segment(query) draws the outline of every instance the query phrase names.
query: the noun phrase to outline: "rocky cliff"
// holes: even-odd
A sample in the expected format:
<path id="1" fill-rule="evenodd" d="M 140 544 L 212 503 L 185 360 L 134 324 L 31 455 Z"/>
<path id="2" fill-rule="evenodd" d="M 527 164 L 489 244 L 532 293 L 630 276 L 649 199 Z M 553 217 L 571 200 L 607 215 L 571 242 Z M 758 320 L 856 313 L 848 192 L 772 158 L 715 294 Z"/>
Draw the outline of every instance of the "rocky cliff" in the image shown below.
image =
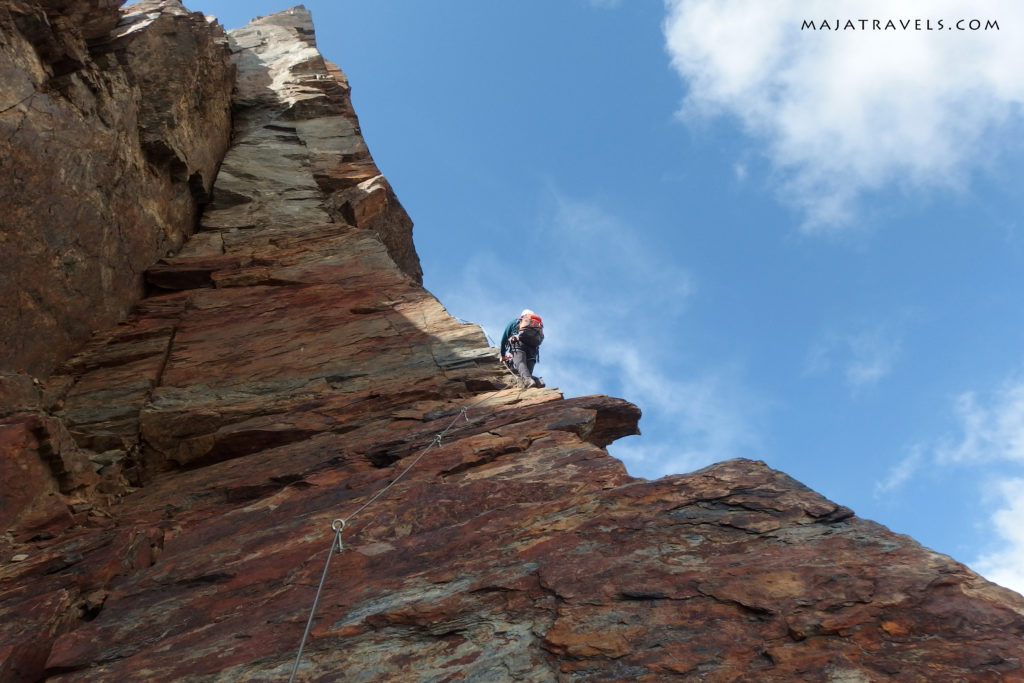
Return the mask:
<path id="1" fill-rule="evenodd" d="M 121 236 L 95 254 L 82 252 L 82 267 L 118 272 L 103 288 L 83 289 L 62 275 L 61 247 L 81 239 L 74 217 L 4 227 L 3 238 L 25 246 L 9 258 L 35 274 L 14 290 L 39 306 L 20 305 L 3 323 L 7 370 L 57 368 L 40 381 L 16 372 L 0 376 L 0 524 L 0 681 L 223 681 L 288 679 L 316 600 L 317 605 L 295 678 L 309 681 L 582 680 L 821 681 L 1024 681 L 1024 598 L 824 498 L 761 462 L 733 461 L 652 482 L 631 478 L 603 448 L 619 436 L 636 433 L 640 410 L 623 400 L 600 396 L 565 399 L 556 389 L 518 389 L 477 326 L 458 322 L 422 287 L 409 219 L 365 148 L 343 74 L 316 51 L 310 16 L 297 7 L 227 34 L 171 0 L 128 6 L 117 19 L 104 1 L 0 0 L 3 32 L 4 127 L 32 132 L 4 136 L 23 177 L 52 184 L 16 196 L 26 217 L 86 197 L 97 224 Z M 60 137 L 71 125 L 107 135 L 105 163 L 67 150 L 86 135 Z M 52 347 L 8 351 L 8 341 L 46 333 L 52 320 L 67 330 Z M 67 82 L 98 83 L 93 110 L 78 103 L 84 92 L 47 89 L 57 71 Z M 233 84 L 231 145 L 224 154 L 220 122 L 225 78 Z M 85 315 L 102 330 L 68 359 Z M 142 270 L 149 292 L 118 325 L 113 314 L 139 294 Z M 152 247 L 147 257 L 128 248 L 129 234 Z M 138 124 L 110 133 L 118 117 Z M 116 101 L 114 81 L 133 96 Z M 143 67 L 159 87 L 143 87 Z M 202 100 L 209 110 L 175 106 Z"/>
<path id="2" fill-rule="evenodd" d="M 5 294 L 0 300 L 0 370 L 45 374 L 84 343 L 95 329 L 105 328 L 121 319 L 143 293 L 142 271 L 157 258 L 182 247 L 209 192 L 229 139 L 233 70 L 222 29 L 179 7 L 146 0 L 121 13 L 118 0 L 5 0 L 0 3 L 0 189 L 0 283 Z"/>

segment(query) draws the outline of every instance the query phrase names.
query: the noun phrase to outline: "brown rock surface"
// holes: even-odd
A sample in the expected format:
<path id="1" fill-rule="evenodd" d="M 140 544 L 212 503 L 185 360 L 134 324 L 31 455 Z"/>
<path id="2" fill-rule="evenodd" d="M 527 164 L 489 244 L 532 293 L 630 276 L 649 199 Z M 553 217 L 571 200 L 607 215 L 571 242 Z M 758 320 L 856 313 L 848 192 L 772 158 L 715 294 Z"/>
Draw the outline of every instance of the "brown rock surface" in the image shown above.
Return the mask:
<path id="1" fill-rule="evenodd" d="M 4 462 L 32 462 L 40 496 L 21 500 L 0 546 L 0 681 L 286 681 L 322 577 L 326 579 L 297 679 L 307 681 L 661 681 L 1014 681 L 1024 679 L 1024 598 L 988 582 L 968 569 L 831 502 L 761 462 L 737 460 L 652 482 L 631 478 L 603 446 L 637 430 L 638 408 L 604 395 L 564 399 L 556 389 L 518 390 L 477 326 L 456 322 L 421 285 L 408 219 L 365 149 L 342 76 L 315 51 L 309 14 L 298 7 L 231 33 L 237 72 L 235 137 L 199 231 L 180 252 L 147 271 L 154 292 L 122 323 L 98 335 L 41 388 L 16 376 L 3 385 L 23 411 L 5 418 Z M 95 467 L 63 481 L 40 440 L 44 427 L 72 464 L 86 458 Z M 343 519 L 342 552 L 334 552 L 334 519 Z"/>
<path id="2" fill-rule="evenodd" d="M 119 11 L 119 0 L 0 0 L 0 201 L 0 287 L 6 294 L 0 301 L 0 370 L 46 375 L 98 329 L 110 326 L 126 314 L 143 293 L 142 271 L 157 258 L 178 249 L 193 229 L 229 140 L 232 70 L 221 28 L 182 8 L 176 0 L 146 0 Z"/>

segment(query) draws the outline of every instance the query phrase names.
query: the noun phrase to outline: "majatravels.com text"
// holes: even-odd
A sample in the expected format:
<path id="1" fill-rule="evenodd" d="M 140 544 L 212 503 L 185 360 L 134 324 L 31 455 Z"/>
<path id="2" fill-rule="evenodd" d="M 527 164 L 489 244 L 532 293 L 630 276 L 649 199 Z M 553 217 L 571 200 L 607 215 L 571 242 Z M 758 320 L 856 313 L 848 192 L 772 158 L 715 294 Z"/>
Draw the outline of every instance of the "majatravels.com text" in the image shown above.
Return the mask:
<path id="1" fill-rule="evenodd" d="M 961 19 L 949 21 L 941 19 L 852 19 L 842 20 L 838 19 L 814 21 L 815 20 L 802 20 L 801 30 L 824 31 L 940 31 L 944 30 L 977 31 L 1001 30 L 997 20 L 985 19 Z"/>

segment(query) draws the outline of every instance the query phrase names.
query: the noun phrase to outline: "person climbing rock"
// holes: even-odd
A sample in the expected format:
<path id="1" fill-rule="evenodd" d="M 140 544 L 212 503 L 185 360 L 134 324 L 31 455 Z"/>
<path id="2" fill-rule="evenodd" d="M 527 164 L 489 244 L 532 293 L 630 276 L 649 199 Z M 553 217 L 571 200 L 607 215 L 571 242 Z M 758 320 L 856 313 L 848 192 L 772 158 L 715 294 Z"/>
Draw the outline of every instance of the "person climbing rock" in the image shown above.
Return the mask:
<path id="1" fill-rule="evenodd" d="M 502 336 L 501 349 L 502 360 L 519 376 L 521 385 L 525 388 L 545 386 L 543 380 L 533 375 L 533 369 L 539 358 L 539 348 L 544 338 L 542 319 L 531 310 L 525 308 L 520 316 L 509 323 Z"/>

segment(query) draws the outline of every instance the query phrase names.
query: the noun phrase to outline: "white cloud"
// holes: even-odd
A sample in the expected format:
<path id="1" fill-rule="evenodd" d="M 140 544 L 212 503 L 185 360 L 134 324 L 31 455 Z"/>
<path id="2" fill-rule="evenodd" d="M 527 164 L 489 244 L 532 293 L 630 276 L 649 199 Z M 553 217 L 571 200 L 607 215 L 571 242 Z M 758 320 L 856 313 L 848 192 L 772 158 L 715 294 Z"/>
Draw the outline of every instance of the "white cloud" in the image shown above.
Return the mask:
<path id="1" fill-rule="evenodd" d="M 899 355 L 901 343 L 894 334 L 881 326 L 847 333 L 830 332 L 825 334 L 812 345 L 805 364 L 805 372 L 813 376 L 829 373 L 835 365 L 841 365 L 841 371 L 848 386 L 855 391 L 877 384 L 890 374 Z"/>
<path id="2" fill-rule="evenodd" d="M 994 497 L 996 510 L 990 514 L 985 535 L 997 539 L 998 548 L 968 563 L 989 580 L 1024 594 L 1024 495 L 1024 478 L 1015 475 L 1024 463 L 1024 376 L 1010 379 L 990 395 L 982 397 L 976 392 L 966 392 L 956 397 L 952 410 L 960 422 L 960 434 L 912 447 L 906 458 L 891 471 L 887 479 L 876 484 L 876 493 L 887 493 L 905 484 L 928 462 L 936 466 L 969 466 L 973 475 L 989 482 L 982 487 L 983 501 L 989 504 Z"/>
<path id="3" fill-rule="evenodd" d="M 879 334 L 870 333 L 855 336 L 849 342 L 852 357 L 846 369 L 845 375 L 847 382 L 851 387 L 858 388 L 868 385 L 877 383 L 889 375 L 898 352 L 898 344 Z"/>
<path id="4" fill-rule="evenodd" d="M 947 440 L 937 448 L 938 459 L 947 462 L 976 462 L 1009 461 L 1024 463 L 1024 380 L 1018 379 L 1006 383 L 991 398 L 989 406 L 980 402 L 975 392 L 966 392 L 957 397 L 955 404 L 955 412 L 961 423 L 962 435 L 958 440 Z"/>
<path id="5" fill-rule="evenodd" d="M 997 484 L 997 493 L 1002 498 L 1001 507 L 992 517 L 992 523 L 1003 545 L 1000 549 L 982 556 L 971 564 L 980 573 L 990 580 L 1024 595 L 1024 526 L 1021 522 L 1024 518 L 1024 479 L 1016 478 Z"/>
<path id="6" fill-rule="evenodd" d="M 843 227 L 854 219 L 859 198 L 893 185 L 905 191 L 963 187 L 972 172 L 989 163 L 997 150 L 1005 147 L 996 133 L 1020 123 L 1024 92 L 1024 76 L 1018 66 L 1024 61 L 1024 3 L 1013 0 L 906 0 L 897 5 L 883 0 L 666 0 L 665 38 L 672 64 L 689 86 L 681 113 L 684 117 L 726 115 L 737 119 L 747 134 L 758 140 L 778 174 L 781 195 L 804 212 L 806 231 Z M 804 20 L 837 22 L 863 19 L 922 20 L 921 27 L 943 20 L 943 30 L 800 30 Z M 1000 30 L 974 31 L 949 30 L 958 19 L 997 20 Z"/>
<path id="7" fill-rule="evenodd" d="M 915 475 L 924 463 L 925 457 L 925 449 L 918 445 L 911 448 L 909 454 L 892 468 L 886 478 L 875 485 L 875 492 L 876 496 L 889 493 L 900 488 Z"/>

